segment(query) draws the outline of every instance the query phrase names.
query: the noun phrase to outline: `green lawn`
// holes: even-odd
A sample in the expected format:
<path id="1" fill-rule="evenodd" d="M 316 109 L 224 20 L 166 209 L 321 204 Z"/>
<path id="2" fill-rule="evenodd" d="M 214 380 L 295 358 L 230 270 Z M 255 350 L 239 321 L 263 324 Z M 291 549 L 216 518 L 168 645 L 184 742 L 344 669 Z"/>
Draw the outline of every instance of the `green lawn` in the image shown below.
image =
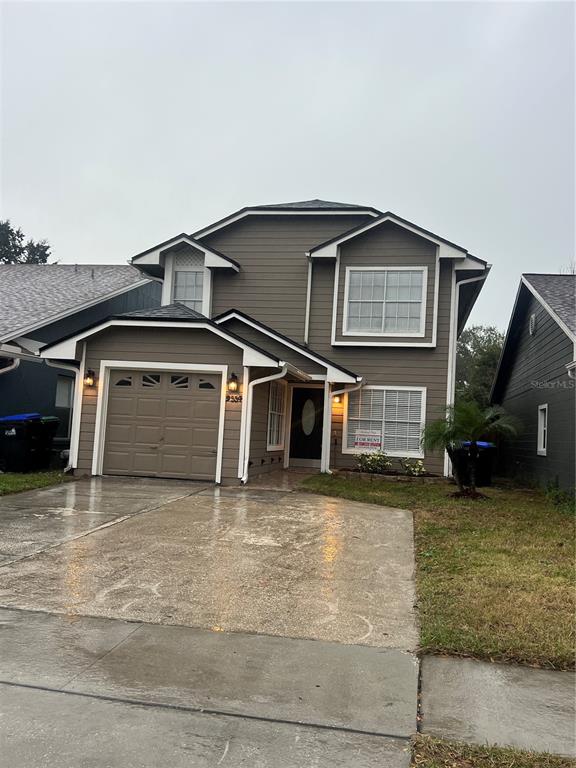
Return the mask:
<path id="1" fill-rule="evenodd" d="M 527 752 L 506 748 L 475 746 L 435 739 L 423 736 L 417 736 L 413 743 L 412 764 L 413 768 L 574 768 L 576 761 L 570 758 L 539 753 Z"/>
<path id="2" fill-rule="evenodd" d="M 574 518 L 566 509 L 557 507 L 540 491 L 502 488 L 483 489 L 488 499 L 475 501 L 450 498 L 453 486 L 447 483 L 432 484 L 381 482 L 370 483 L 317 474 L 305 480 L 302 487 L 306 490 L 339 497 L 414 510 L 418 601 L 422 651 L 471 656 L 485 659 L 516 662 L 560 669 L 574 668 L 574 624 L 575 598 L 574 581 Z"/>
<path id="3" fill-rule="evenodd" d="M 58 484 L 64 482 L 68 481 L 69 478 L 59 471 L 48 471 L 44 472 L 30 473 L 25 474 L 17 473 L 8 473 L 0 474 L 0 496 Z"/>

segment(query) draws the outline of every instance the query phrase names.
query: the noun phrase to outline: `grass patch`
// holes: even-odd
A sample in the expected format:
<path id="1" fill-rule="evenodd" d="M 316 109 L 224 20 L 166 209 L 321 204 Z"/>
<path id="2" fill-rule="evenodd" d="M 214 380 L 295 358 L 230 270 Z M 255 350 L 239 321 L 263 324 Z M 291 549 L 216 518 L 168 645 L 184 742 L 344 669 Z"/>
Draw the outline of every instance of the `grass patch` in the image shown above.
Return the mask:
<path id="1" fill-rule="evenodd" d="M 527 752 L 509 748 L 475 746 L 435 739 L 424 736 L 417 736 L 413 743 L 412 764 L 413 768 L 574 768 L 576 761 L 568 757 L 555 756 L 543 753 Z"/>
<path id="2" fill-rule="evenodd" d="M 0 474 L 0 496 L 58 484 L 68 481 L 70 478 L 59 471 L 45 471 L 47 472 L 27 473 L 6 473 Z"/>
<path id="3" fill-rule="evenodd" d="M 430 484 L 383 482 L 372 483 L 318 474 L 305 480 L 302 487 L 308 491 L 365 502 L 414 510 L 418 602 L 422 651 L 522 663 L 551 668 L 565 669 L 574 667 L 574 613 L 575 609 L 574 572 L 574 519 L 539 491 L 498 487 L 483 489 L 488 498 L 477 501 L 450 498 L 454 486 L 447 483 Z"/>

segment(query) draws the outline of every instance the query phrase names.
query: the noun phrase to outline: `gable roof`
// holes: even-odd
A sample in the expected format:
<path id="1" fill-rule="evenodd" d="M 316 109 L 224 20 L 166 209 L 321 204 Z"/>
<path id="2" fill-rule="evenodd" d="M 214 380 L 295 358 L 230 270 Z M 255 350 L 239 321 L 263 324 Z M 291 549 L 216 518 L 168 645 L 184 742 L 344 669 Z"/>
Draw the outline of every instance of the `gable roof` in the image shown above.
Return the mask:
<path id="1" fill-rule="evenodd" d="M 39 328 L 130 290 L 146 284 L 151 281 L 130 265 L 118 265 L 8 264 L 0 266 L 0 288 L 2 296 L 0 303 L 0 342 L 10 340 L 30 333 Z"/>
<path id="2" fill-rule="evenodd" d="M 231 309 L 217 316 L 214 320 L 218 325 L 225 323 L 228 320 L 235 318 L 251 326 L 304 356 L 328 369 L 330 368 L 344 375 L 344 379 L 356 382 L 362 379 L 357 374 L 333 362 L 325 357 L 276 330 L 237 309 Z"/>
<path id="3" fill-rule="evenodd" d="M 391 222 L 420 236 L 439 244 L 446 246 L 449 250 L 445 255 L 460 257 L 468 256 L 485 265 L 484 261 L 470 255 L 466 249 L 407 220 L 391 212 L 391 210 L 380 214 L 371 221 L 353 228 L 310 249 L 308 253 L 309 257 L 322 256 L 334 258 L 336 254 L 336 246 L 360 235 L 369 230 L 379 226 L 386 222 Z"/>
<path id="4" fill-rule="evenodd" d="M 576 337 L 576 275 L 548 274 L 525 273 L 522 277 L 525 284 L 536 296 L 559 324 L 563 324 Z"/>
<path id="5" fill-rule="evenodd" d="M 531 294 L 576 346 L 575 314 L 576 308 L 576 275 L 542 274 L 531 273 L 522 275 L 516 296 L 500 357 L 492 386 L 490 397 L 492 402 L 498 402 L 508 369 L 505 363 L 508 359 L 519 333 L 520 321 L 525 315 L 528 300 Z"/>
<path id="6" fill-rule="evenodd" d="M 318 199 L 311 200 L 264 205 L 255 207 L 260 210 L 349 210 L 365 210 L 367 206 L 362 206 L 355 204 L 329 201 Z M 370 210 L 376 210 L 371 207 Z"/>
<path id="7" fill-rule="evenodd" d="M 284 363 L 276 356 L 234 333 L 221 328 L 217 323 L 201 314 L 179 303 L 149 309 L 133 311 L 109 317 L 107 320 L 97 322 L 81 331 L 66 335 L 55 341 L 42 346 L 40 356 L 49 359 L 74 359 L 73 354 L 76 343 L 110 327 L 131 327 L 140 325 L 144 328 L 164 323 L 168 326 L 183 328 L 192 326 L 207 330 L 224 338 L 239 347 L 243 348 L 245 352 L 252 352 L 250 360 L 245 360 L 244 365 L 270 366 L 278 366 Z"/>
<path id="8" fill-rule="evenodd" d="M 200 239 L 249 215 L 319 215 L 323 214 L 346 215 L 364 215 L 372 217 L 380 216 L 380 211 L 370 206 L 357 205 L 316 199 L 304 201 L 253 206 L 247 206 L 193 233 L 191 237 Z"/>
<path id="9" fill-rule="evenodd" d="M 141 266 L 136 262 L 140 262 L 144 265 L 153 264 L 151 265 L 161 264 L 160 259 L 164 254 L 164 252 L 177 246 L 183 246 L 188 245 L 202 252 L 205 258 L 205 265 L 211 267 L 230 268 L 237 272 L 240 268 L 238 262 L 213 248 L 205 245 L 195 240 L 193 236 L 185 233 L 181 233 L 177 235 L 133 256 L 131 262 L 137 266 Z"/>

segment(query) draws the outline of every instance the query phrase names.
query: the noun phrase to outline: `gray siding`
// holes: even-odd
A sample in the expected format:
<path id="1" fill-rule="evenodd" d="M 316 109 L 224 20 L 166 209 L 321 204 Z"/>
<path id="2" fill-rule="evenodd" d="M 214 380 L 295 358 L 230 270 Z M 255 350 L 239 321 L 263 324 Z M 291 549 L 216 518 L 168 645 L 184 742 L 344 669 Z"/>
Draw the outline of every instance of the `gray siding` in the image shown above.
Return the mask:
<path id="1" fill-rule="evenodd" d="M 336 341 L 386 341 L 398 343 L 432 342 L 434 303 L 434 294 L 436 279 L 436 245 L 405 230 L 390 222 L 387 222 L 342 245 L 340 249 L 340 264 L 338 294 L 338 309 L 336 321 Z M 425 337 L 369 337 L 343 335 L 346 267 L 362 267 L 372 267 L 427 267 Z"/>
<path id="2" fill-rule="evenodd" d="M 505 361 L 505 382 L 499 400 L 506 410 L 518 417 L 523 425 L 522 433 L 512 442 L 502 446 L 503 469 L 506 473 L 519 479 L 544 485 L 551 483 L 566 489 L 575 488 L 575 421 L 576 417 L 574 380 L 568 377 L 565 366 L 574 359 L 574 345 L 532 294 L 522 298 L 517 315 L 513 320 L 513 335 L 510 339 L 510 354 Z M 538 405 L 548 404 L 548 443 L 546 456 L 537 455 L 537 433 Z M 528 320 L 531 313 L 536 313 L 537 325 L 535 336 L 529 336 Z"/>
<path id="3" fill-rule="evenodd" d="M 250 451 L 249 478 L 254 478 L 266 473 L 283 467 L 284 451 L 267 451 L 267 440 L 268 408 L 270 383 L 255 386 L 253 392 L 253 409 Z M 274 373 L 271 369 L 268 373 L 261 371 L 252 372 L 251 379 L 259 378 Z"/>
<path id="4" fill-rule="evenodd" d="M 205 330 L 158 328 L 110 328 L 88 339 L 87 346 L 86 367 L 94 369 L 98 373 L 101 359 L 151 362 L 212 364 L 227 365 L 242 379 L 242 350 L 219 337 Z M 84 389 L 81 419 L 78 465 L 78 474 L 91 473 L 92 464 L 97 398 L 97 387 Z M 241 404 L 228 402 L 226 406 L 225 417 L 222 477 L 226 482 L 237 481 L 239 448 Z"/>
<path id="5" fill-rule="evenodd" d="M 307 276 L 307 260 L 305 254 L 310 248 L 334 237 L 368 220 L 370 217 L 346 215 L 300 216 L 251 216 L 204 238 L 203 242 L 241 263 L 241 270 L 238 274 L 223 270 L 214 270 L 212 312 L 214 316 L 232 308 L 236 308 L 302 343 L 304 334 Z"/>
<path id="6" fill-rule="evenodd" d="M 440 275 L 437 344 L 435 348 L 351 347 L 330 346 L 334 272 L 334 263 L 321 262 L 314 264 L 310 327 L 310 347 L 363 377 L 367 384 L 410 386 L 425 386 L 427 391 L 426 420 L 430 421 L 445 414 L 447 395 L 447 376 L 450 318 L 451 280 L 452 264 L 442 260 Z M 334 409 L 331 444 L 333 466 L 346 467 L 354 465 L 354 455 L 341 454 L 342 438 L 342 407 Z M 425 457 L 425 465 L 429 471 L 439 473 L 443 472 L 443 456 L 431 454 Z"/>

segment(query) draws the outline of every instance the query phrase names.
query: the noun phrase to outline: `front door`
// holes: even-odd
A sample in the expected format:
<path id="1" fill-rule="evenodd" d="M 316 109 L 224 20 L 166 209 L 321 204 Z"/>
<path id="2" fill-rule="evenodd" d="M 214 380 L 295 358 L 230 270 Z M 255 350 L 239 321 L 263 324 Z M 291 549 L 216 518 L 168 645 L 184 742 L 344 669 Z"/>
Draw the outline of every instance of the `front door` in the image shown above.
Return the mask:
<path id="1" fill-rule="evenodd" d="M 324 388 L 314 388 L 294 387 L 292 397 L 291 424 L 290 453 L 290 463 L 295 466 L 320 466 L 322 443 L 324 396 Z"/>

